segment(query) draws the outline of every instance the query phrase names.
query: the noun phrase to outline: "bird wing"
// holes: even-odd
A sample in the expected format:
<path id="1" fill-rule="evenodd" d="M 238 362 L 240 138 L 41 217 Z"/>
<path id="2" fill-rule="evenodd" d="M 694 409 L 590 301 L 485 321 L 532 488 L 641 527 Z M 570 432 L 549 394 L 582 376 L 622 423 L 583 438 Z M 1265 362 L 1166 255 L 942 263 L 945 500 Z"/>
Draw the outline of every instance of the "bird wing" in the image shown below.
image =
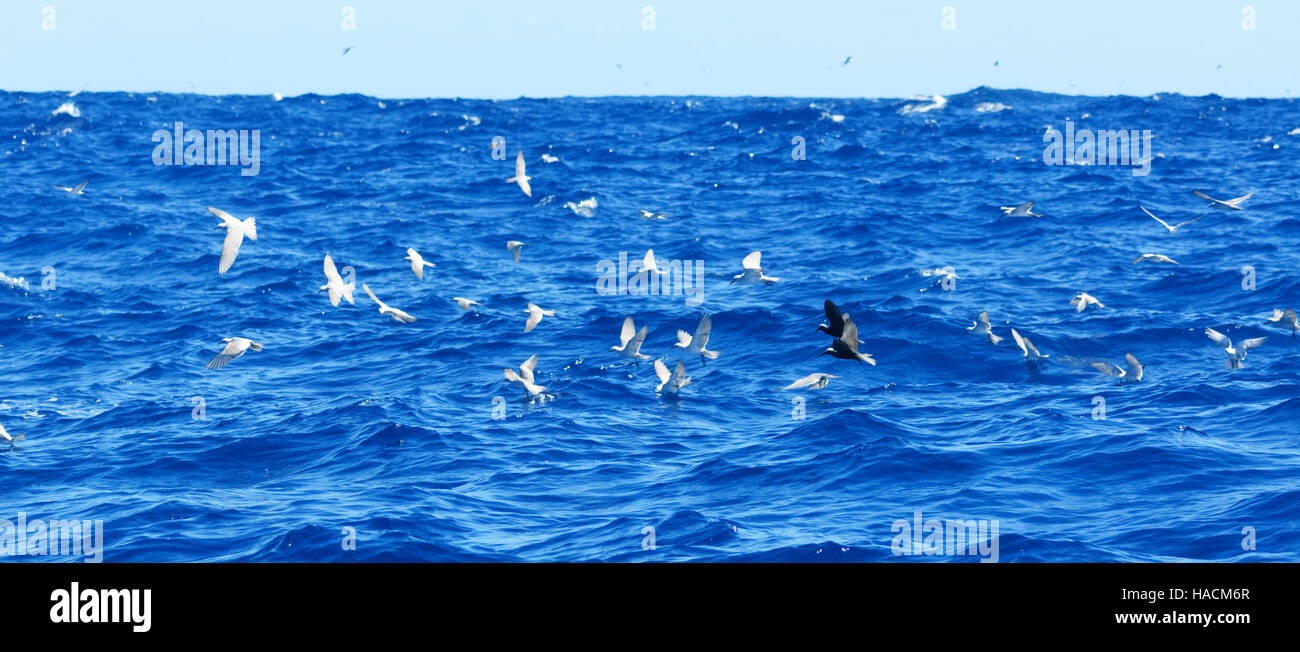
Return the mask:
<path id="1" fill-rule="evenodd" d="M 743 269 L 750 269 L 761 270 L 761 252 L 756 251 L 749 254 L 743 259 L 742 263 Z"/>
<path id="2" fill-rule="evenodd" d="M 628 346 L 631 350 L 634 353 L 638 351 L 646 336 L 648 327 L 648 326 L 644 324 L 631 340 Z"/>
<path id="3" fill-rule="evenodd" d="M 1170 225 L 1160 218 L 1156 216 L 1144 207 L 1140 205 L 1139 208 L 1149 216 L 1154 219 L 1168 229 L 1173 230 L 1174 227 L 1170 227 Z"/>
<path id="4" fill-rule="evenodd" d="M 1012 328 L 1011 331 L 1013 338 L 1017 345 L 1022 351 L 1027 358 L 1029 352 L 1026 340 L 1019 334 L 1015 328 Z"/>
<path id="5" fill-rule="evenodd" d="M 1124 375 L 1124 371 L 1117 366 L 1106 362 L 1093 362 L 1089 365 L 1112 377 L 1120 377 Z"/>
<path id="6" fill-rule="evenodd" d="M 1205 330 L 1205 334 L 1217 344 L 1225 349 L 1231 347 L 1232 343 L 1229 338 L 1215 330 L 1207 327 Z"/>
<path id="7" fill-rule="evenodd" d="M 505 379 L 511 382 L 521 382 L 523 379 L 513 370 L 509 368 L 503 368 L 503 375 Z"/>
<path id="8" fill-rule="evenodd" d="M 529 332 L 535 328 L 542 318 L 542 311 L 532 304 L 529 304 L 529 316 L 526 322 L 524 331 L 525 333 Z"/>
<path id="9" fill-rule="evenodd" d="M 1204 217 L 1204 213 L 1194 218 L 1185 221 L 1178 224 L 1173 227 L 1173 229 L 1177 229 L 1181 227 L 1192 223 Z"/>
<path id="10" fill-rule="evenodd" d="M 362 287 L 365 293 L 376 303 L 381 307 L 381 310 L 389 308 L 386 304 L 377 298 L 373 292 L 369 289 L 367 284 L 363 282 Z"/>
<path id="11" fill-rule="evenodd" d="M 692 340 L 692 335 L 681 329 L 677 330 L 677 337 L 678 343 L 676 346 L 685 348 L 689 346 Z"/>
<path id="12" fill-rule="evenodd" d="M 1253 338 L 1242 341 L 1238 344 L 1238 350 L 1245 351 L 1257 347 L 1265 342 L 1268 337 L 1261 337 L 1259 338 Z"/>
<path id="13" fill-rule="evenodd" d="M 982 311 L 978 316 L 978 321 L 987 329 L 991 329 L 991 323 L 987 311 Z"/>
<path id="14" fill-rule="evenodd" d="M 519 262 L 520 258 L 521 247 L 523 246 L 523 242 L 514 241 L 510 241 L 506 244 L 511 253 L 515 262 Z"/>
<path id="15" fill-rule="evenodd" d="M 519 177 L 517 182 L 519 186 L 522 190 L 526 196 L 531 197 L 531 187 L 526 177 Z"/>
<path id="16" fill-rule="evenodd" d="M 857 327 L 850 317 L 845 317 L 844 330 L 841 339 L 850 350 L 856 354 L 858 350 L 857 345 Z"/>
<path id="17" fill-rule="evenodd" d="M 1212 202 L 1221 203 L 1217 200 L 1209 196 L 1201 190 L 1194 190 L 1193 192 L 1195 196 Z"/>
<path id="18" fill-rule="evenodd" d="M 686 369 L 683 361 L 679 360 L 675 368 L 674 369 L 672 377 L 674 386 L 678 388 L 685 386 L 688 382 L 686 379 Z"/>
<path id="19" fill-rule="evenodd" d="M 333 260 L 329 254 L 326 254 L 324 258 L 323 267 L 324 274 L 328 281 L 338 283 L 341 287 L 342 283 L 342 279 Z"/>
<path id="20" fill-rule="evenodd" d="M 520 366 L 519 374 L 530 382 L 534 382 L 534 372 L 538 359 L 537 355 L 534 354 Z"/>
<path id="21" fill-rule="evenodd" d="M 1134 355 L 1130 353 L 1126 353 L 1125 356 L 1127 367 L 1125 374 L 1125 377 L 1130 377 L 1134 380 L 1141 380 L 1143 372 L 1143 365 L 1138 361 Z"/>
<path id="22" fill-rule="evenodd" d="M 1138 263 L 1149 259 L 1153 257 L 1152 255 L 1148 254 L 1142 254 L 1136 258 L 1131 262 Z"/>
<path id="23" fill-rule="evenodd" d="M 712 324 L 710 315 L 706 312 L 702 317 L 698 325 L 695 333 L 691 341 L 697 343 L 701 350 L 706 347 L 711 332 Z"/>
<path id="24" fill-rule="evenodd" d="M 803 388 L 816 383 L 819 379 L 820 374 L 814 373 L 797 380 L 784 388 L 785 390 Z"/>
<path id="25" fill-rule="evenodd" d="M 655 371 L 656 375 L 660 381 L 660 388 L 669 381 L 671 375 L 665 364 L 663 363 L 662 359 L 656 359 L 654 363 Z"/>
<path id="26" fill-rule="evenodd" d="M 838 307 L 831 300 L 826 299 L 824 305 L 824 310 L 827 317 L 830 330 L 841 330 L 843 325 L 844 316 Z"/>
<path id="27" fill-rule="evenodd" d="M 515 174 L 518 179 L 524 179 L 526 176 L 526 165 L 524 156 L 521 150 L 517 154 L 515 165 Z"/>
<path id="28" fill-rule="evenodd" d="M 1238 207 L 1243 202 L 1253 196 L 1253 191 L 1243 196 L 1227 200 L 1222 203 L 1224 203 L 1234 207 Z"/>
<path id="29" fill-rule="evenodd" d="M 243 231 L 237 222 L 227 227 L 227 233 L 222 246 L 222 251 L 219 264 L 219 274 L 223 274 L 227 272 L 233 264 L 243 239 L 244 235 Z"/>
<path id="30" fill-rule="evenodd" d="M 226 211 L 213 207 L 208 208 L 211 214 L 228 223 L 233 222 L 238 223 L 238 220 Z"/>
<path id="31" fill-rule="evenodd" d="M 625 347 L 630 340 L 634 337 L 636 331 L 632 317 L 629 314 L 625 319 L 622 325 L 620 335 L 620 345 Z"/>
<path id="32" fill-rule="evenodd" d="M 1297 312 L 1293 309 L 1287 309 L 1284 314 L 1284 317 L 1288 322 L 1293 323 L 1297 321 Z"/>

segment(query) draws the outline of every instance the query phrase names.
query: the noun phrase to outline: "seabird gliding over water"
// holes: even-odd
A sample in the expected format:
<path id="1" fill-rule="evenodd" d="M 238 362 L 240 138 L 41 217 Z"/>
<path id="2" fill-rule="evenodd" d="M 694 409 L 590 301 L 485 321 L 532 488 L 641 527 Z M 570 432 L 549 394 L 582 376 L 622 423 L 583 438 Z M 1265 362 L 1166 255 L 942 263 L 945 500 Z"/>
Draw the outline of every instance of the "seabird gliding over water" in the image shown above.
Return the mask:
<path id="1" fill-rule="evenodd" d="M 1241 369 L 1248 350 L 1259 346 L 1265 342 L 1268 337 L 1255 338 L 1244 340 L 1235 345 L 1228 337 L 1213 329 L 1206 327 L 1205 334 L 1223 349 L 1226 355 L 1225 368 L 1232 369 Z"/>
<path id="2" fill-rule="evenodd" d="M 511 240 L 506 243 L 507 249 L 511 252 L 513 259 L 517 264 L 520 261 L 521 247 L 527 244 L 520 241 Z"/>
<path id="3" fill-rule="evenodd" d="M 851 318 L 845 316 L 843 335 L 834 339 L 831 346 L 819 355 L 829 354 L 836 358 L 857 360 L 860 364 L 867 363 L 875 366 L 876 362 L 870 355 L 860 353 L 858 349 L 857 328 Z"/>
<path id="4" fill-rule="evenodd" d="M 222 246 L 222 251 L 219 263 L 219 275 L 227 272 L 233 264 L 244 237 L 246 235 L 253 241 L 257 241 L 255 218 L 249 217 L 241 222 L 225 211 L 209 206 L 210 213 L 223 221 L 215 228 L 225 228 L 227 233 Z"/>
<path id="5" fill-rule="evenodd" d="M 720 355 L 718 351 L 707 350 L 706 347 L 711 333 L 712 323 L 709 313 L 704 313 L 699 322 L 694 335 L 689 334 L 685 331 L 678 329 L 677 334 L 678 343 L 673 346 L 677 348 L 684 348 L 688 353 L 701 355 L 701 364 L 704 365 L 708 359 L 715 359 Z"/>
<path id="6" fill-rule="evenodd" d="M 88 183 L 88 179 L 72 187 L 66 187 L 54 185 L 52 187 L 69 193 L 73 195 L 84 195 L 84 189 Z"/>
<path id="7" fill-rule="evenodd" d="M 1037 363 L 1050 357 L 1050 356 L 1041 354 L 1029 339 L 1019 334 L 1014 327 L 1010 330 L 1017 345 L 1022 351 L 1027 362 L 1032 364 Z"/>
<path id="8" fill-rule="evenodd" d="M 810 390 L 823 388 L 827 386 L 829 379 L 840 377 L 824 373 L 813 373 L 798 380 L 783 388 L 783 390 L 797 389 L 806 387 Z"/>
<path id="9" fill-rule="evenodd" d="M 0 425 L 0 441 L 3 441 L 9 444 L 10 448 L 13 448 L 13 444 L 24 439 L 26 434 L 20 433 L 16 435 L 11 435 L 6 430 L 3 425 Z"/>
<path id="10" fill-rule="evenodd" d="M 503 368 L 503 375 L 506 380 L 523 388 L 528 397 L 535 397 L 547 388 L 544 386 L 535 385 L 534 370 L 537 363 L 537 355 L 533 354 L 525 363 L 521 364 L 519 371 L 517 372 L 509 368 Z"/>
<path id="11" fill-rule="evenodd" d="M 1133 263 L 1148 262 L 1170 263 L 1176 265 L 1180 263 L 1162 254 L 1144 253 L 1139 256 L 1132 261 Z"/>
<path id="12" fill-rule="evenodd" d="M 526 167 L 523 153 L 521 151 L 517 153 L 515 165 L 515 176 L 511 177 L 506 180 L 507 183 L 517 183 L 527 197 L 531 197 L 531 189 L 529 183 L 531 178 L 526 175 Z"/>
<path id="13" fill-rule="evenodd" d="M 471 310 L 471 306 L 480 306 L 481 303 L 472 300 L 459 297 L 454 297 L 452 298 L 463 310 L 467 311 Z"/>
<path id="14" fill-rule="evenodd" d="M 424 267 L 434 268 L 436 264 L 425 261 L 419 253 L 414 248 L 407 248 L 405 260 L 411 263 L 412 270 L 417 278 L 422 280 Z"/>
<path id="15" fill-rule="evenodd" d="M 841 312 L 839 308 L 830 300 L 826 299 L 824 303 L 824 309 L 827 319 L 827 323 L 819 325 L 817 330 L 833 337 L 841 337 L 843 334 L 844 323 L 848 315 Z M 859 338 L 858 342 L 863 342 Z"/>
<path id="16" fill-rule="evenodd" d="M 1289 308 L 1284 311 L 1280 309 L 1274 309 L 1272 317 L 1268 319 L 1269 323 L 1277 324 L 1283 327 L 1287 327 L 1291 330 L 1293 339 L 1296 335 L 1297 331 L 1300 331 L 1300 324 L 1297 323 L 1297 314 L 1295 310 Z"/>
<path id="17" fill-rule="evenodd" d="M 1085 292 L 1081 291 L 1072 298 L 1069 305 L 1076 307 L 1076 312 L 1083 312 L 1089 304 L 1094 304 L 1099 308 L 1106 307 L 1099 300 Z"/>
<path id="18" fill-rule="evenodd" d="M 761 267 L 761 252 L 755 251 L 746 256 L 742 261 L 743 271 L 741 274 L 734 276 L 730 283 L 752 284 L 761 282 L 770 285 L 781 279 L 777 277 L 769 277 L 764 275 L 764 271 Z"/>
<path id="19" fill-rule="evenodd" d="M 1194 196 L 1207 200 L 1211 202 L 1210 206 L 1230 209 L 1235 210 L 1244 210 L 1241 205 L 1246 200 L 1253 196 L 1253 192 L 1243 196 L 1227 200 L 1219 200 L 1209 196 L 1201 190 L 1193 190 Z"/>
<path id="20" fill-rule="evenodd" d="M 228 337 L 221 340 L 227 344 L 222 351 L 204 366 L 208 369 L 221 369 L 235 359 L 241 356 L 248 350 L 259 351 L 263 350 L 263 345 L 243 337 Z"/>
<path id="21" fill-rule="evenodd" d="M 1172 226 L 1160 218 L 1156 216 L 1144 207 L 1140 205 L 1139 208 L 1149 216 L 1154 219 L 1166 228 L 1169 233 L 1174 233 L 1180 228 L 1196 221 L 1203 217 L 1204 213 L 1190 220 L 1185 221 Z"/>
<path id="22" fill-rule="evenodd" d="M 967 328 L 967 332 L 973 334 L 986 336 L 989 342 L 996 346 L 1003 338 L 994 334 L 991 330 L 991 323 L 987 311 L 981 311 L 972 326 Z"/>
<path id="23" fill-rule="evenodd" d="M 1032 209 L 1034 205 L 1034 201 L 1029 201 L 1021 205 L 1012 207 L 1006 206 L 1000 207 L 1004 216 L 1021 217 L 1040 217 L 1044 215 L 1043 213 L 1033 213 Z"/>
<path id="24" fill-rule="evenodd" d="M 612 346 L 610 350 L 618 352 L 621 356 L 635 360 L 644 359 L 649 359 L 651 356 L 640 353 L 640 348 L 646 336 L 647 326 L 643 324 L 639 331 L 635 330 L 633 319 L 629 314 L 625 319 L 622 325 L 620 336 L 620 345 Z"/>
<path id="25" fill-rule="evenodd" d="M 322 291 L 328 291 L 330 303 L 337 308 L 341 298 L 346 298 L 350 304 L 355 305 L 353 294 L 355 287 L 355 283 L 345 285 L 330 254 L 325 254 L 323 268 L 327 283 L 318 289 Z"/>
<path id="26" fill-rule="evenodd" d="M 553 316 L 556 314 L 554 310 L 545 310 L 530 302 L 527 306 L 526 312 L 529 316 L 526 322 L 524 330 L 525 333 L 529 332 L 535 328 L 540 322 L 544 316 Z"/>
<path id="27" fill-rule="evenodd" d="M 412 323 L 416 321 L 416 318 L 401 310 L 392 307 L 379 300 L 369 288 L 367 284 L 363 282 L 362 286 L 364 291 L 379 307 L 378 311 L 382 314 L 389 316 L 396 320 L 407 323 Z"/>

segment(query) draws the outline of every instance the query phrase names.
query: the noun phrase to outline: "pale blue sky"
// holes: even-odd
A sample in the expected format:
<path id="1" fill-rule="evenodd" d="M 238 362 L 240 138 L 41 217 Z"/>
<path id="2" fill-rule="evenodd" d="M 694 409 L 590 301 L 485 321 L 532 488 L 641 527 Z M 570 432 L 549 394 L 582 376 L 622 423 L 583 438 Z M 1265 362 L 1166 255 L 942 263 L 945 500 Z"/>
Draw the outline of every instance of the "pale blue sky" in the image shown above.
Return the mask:
<path id="1" fill-rule="evenodd" d="M 843 97 L 891 97 L 964 91 L 981 85 L 1094 95 L 1172 93 L 1275 97 L 1300 94 L 1300 2 L 1199 0 L 1054 2 L 1026 0 L 765 1 L 679 0 L 434 1 L 402 0 L 233 0 L 205 2 L 150 0 L 3 0 L 0 4 L 0 89 L 300 94 L 356 92 L 383 97 L 464 97 L 501 98 L 577 95 L 749 95 Z M 354 7 L 356 31 L 343 30 L 345 6 Z M 944 7 L 954 8 L 956 30 L 943 30 Z M 655 30 L 643 30 L 643 7 L 655 10 Z M 1246 7 L 1254 8 L 1254 30 L 1242 29 Z M 45 7 L 54 7 L 54 30 L 46 30 Z"/>

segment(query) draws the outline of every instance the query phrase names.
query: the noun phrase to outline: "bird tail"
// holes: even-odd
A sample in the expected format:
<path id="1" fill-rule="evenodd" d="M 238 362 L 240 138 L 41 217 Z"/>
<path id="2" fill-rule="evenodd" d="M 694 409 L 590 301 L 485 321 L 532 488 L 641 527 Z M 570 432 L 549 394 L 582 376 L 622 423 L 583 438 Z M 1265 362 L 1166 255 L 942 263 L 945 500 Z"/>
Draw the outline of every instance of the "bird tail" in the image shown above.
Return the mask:
<path id="1" fill-rule="evenodd" d="M 989 335 L 991 343 L 995 345 L 1004 339 L 1003 337 L 995 335 L 990 331 Z"/>
<path id="2" fill-rule="evenodd" d="M 249 217 L 242 222 L 245 233 L 251 240 L 256 241 L 257 239 L 257 233 L 256 229 L 255 218 Z"/>
<path id="3" fill-rule="evenodd" d="M 506 180 L 506 183 L 514 183 L 517 181 L 517 177 L 513 176 Z"/>
<path id="4" fill-rule="evenodd" d="M 712 359 L 716 359 L 719 355 L 719 351 L 713 350 L 705 350 L 701 352 L 702 358 Z"/>
<path id="5" fill-rule="evenodd" d="M 259 343 L 253 342 L 250 343 L 250 347 L 253 351 L 258 352 L 262 351 L 263 345 Z"/>
<path id="6" fill-rule="evenodd" d="M 550 309 L 552 310 L 545 310 L 541 311 L 544 316 L 555 316 L 556 312 L 554 309 Z"/>

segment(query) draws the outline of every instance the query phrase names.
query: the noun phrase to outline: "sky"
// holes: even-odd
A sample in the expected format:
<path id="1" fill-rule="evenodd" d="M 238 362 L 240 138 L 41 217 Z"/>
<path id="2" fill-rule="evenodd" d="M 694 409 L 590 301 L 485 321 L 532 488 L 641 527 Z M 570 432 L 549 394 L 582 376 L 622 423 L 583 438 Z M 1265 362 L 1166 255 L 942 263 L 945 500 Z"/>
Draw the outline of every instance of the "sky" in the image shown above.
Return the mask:
<path id="1" fill-rule="evenodd" d="M 206 2 L 150 0 L 0 0 L 0 89 L 14 91 L 68 90 L 245 94 L 359 93 L 386 98 L 493 98 L 632 95 L 678 95 L 838 97 L 906 97 L 919 94 L 950 94 L 981 86 L 1091 95 L 1177 93 L 1237 97 L 1293 97 L 1300 92 L 1300 2 L 1289 0 L 1093 0 L 1074 2 L 1039 0 L 789 0 L 785 2 L 709 0 L 471 0 L 230 0 Z"/>

